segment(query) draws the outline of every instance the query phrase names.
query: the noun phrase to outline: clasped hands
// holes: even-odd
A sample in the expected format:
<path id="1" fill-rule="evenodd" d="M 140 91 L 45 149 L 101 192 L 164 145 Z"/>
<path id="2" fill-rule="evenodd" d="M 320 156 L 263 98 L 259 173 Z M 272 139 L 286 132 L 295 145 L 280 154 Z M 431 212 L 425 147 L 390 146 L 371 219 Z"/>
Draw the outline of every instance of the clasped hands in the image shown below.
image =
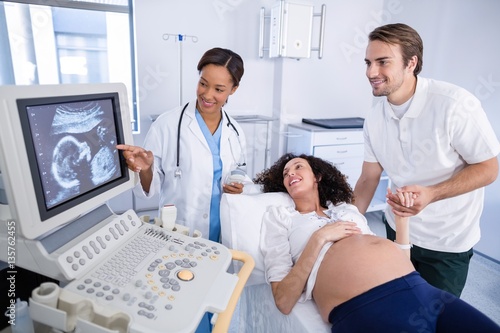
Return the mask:
<path id="1" fill-rule="evenodd" d="M 426 199 L 429 197 L 424 187 L 416 185 L 409 186 L 405 186 L 401 188 L 397 188 L 395 194 L 389 188 L 386 196 L 387 202 L 391 207 L 394 214 L 403 217 L 408 217 L 413 216 L 417 214 L 431 201 Z"/>
<path id="2" fill-rule="evenodd" d="M 395 214 L 402 217 L 408 217 L 414 215 L 421 210 L 416 205 L 422 205 L 423 201 L 419 201 L 419 194 L 407 190 L 409 186 L 405 188 L 398 188 L 394 194 L 389 188 L 387 194 L 388 204 L 392 207 Z M 335 242 L 355 234 L 361 234 L 361 230 L 356 223 L 348 221 L 337 221 L 334 223 L 329 223 L 317 230 L 314 234 L 320 243 Z M 417 188 L 417 186 L 413 186 L 412 188 Z"/>

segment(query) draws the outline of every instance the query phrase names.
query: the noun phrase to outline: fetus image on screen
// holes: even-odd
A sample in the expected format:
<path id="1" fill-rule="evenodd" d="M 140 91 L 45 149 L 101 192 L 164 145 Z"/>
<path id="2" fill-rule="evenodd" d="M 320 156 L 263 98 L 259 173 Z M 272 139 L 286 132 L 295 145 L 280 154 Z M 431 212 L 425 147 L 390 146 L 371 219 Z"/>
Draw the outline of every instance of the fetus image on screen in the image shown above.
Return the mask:
<path id="1" fill-rule="evenodd" d="M 35 149 L 37 150 L 38 162 L 44 171 L 42 175 L 44 191 L 49 208 L 87 191 L 110 180 L 120 176 L 119 156 L 115 148 L 117 144 L 111 102 L 107 100 L 100 100 L 89 102 L 78 102 L 30 108 L 30 122 L 33 134 Z"/>

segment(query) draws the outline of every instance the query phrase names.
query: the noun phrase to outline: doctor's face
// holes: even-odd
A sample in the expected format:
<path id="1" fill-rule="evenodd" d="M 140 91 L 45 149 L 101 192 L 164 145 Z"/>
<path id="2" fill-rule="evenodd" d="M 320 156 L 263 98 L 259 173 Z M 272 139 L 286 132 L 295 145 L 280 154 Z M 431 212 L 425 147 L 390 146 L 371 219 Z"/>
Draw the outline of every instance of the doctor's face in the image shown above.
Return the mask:
<path id="1" fill-rule="evenodd" d="M 219 112 L 227 100 L 229 96 L 233 94 L 236 90 L 238 86 L 234 86 L 231 76 L 226 67 L 210 64 L 202 68 L 199 81 L 197 88 L 197 108 L 200 113 L 214 113 Z"/>
<path id="2" fill-rule="evenodd" d="M 408 86 L 413 84 L 413 70 L 415 66 L 414 59 L 409 62 L 407 66 L 404 65 L 402 53 L 399 45 L 388 44 L 378 40 L 374 40 L 369 42 L 366 52 L 365 63 L 366 61 L 366 74 L 372 87 L 373 96 L 387 96 L 389 101 L 394 104 L 399 105 L 406 102 L 406 94 L 408 90 Z"/>

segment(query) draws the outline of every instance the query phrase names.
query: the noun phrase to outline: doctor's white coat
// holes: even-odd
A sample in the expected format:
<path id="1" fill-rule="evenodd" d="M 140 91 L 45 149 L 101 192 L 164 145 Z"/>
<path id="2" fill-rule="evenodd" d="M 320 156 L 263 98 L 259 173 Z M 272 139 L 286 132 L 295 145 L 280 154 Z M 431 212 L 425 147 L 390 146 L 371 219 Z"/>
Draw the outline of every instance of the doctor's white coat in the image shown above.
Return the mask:
<path id="1" fill-rule="evenodd" d="M 195 116 L 196 100 L 189 102 L 182 118 L 179 151 L 179 164 L 182 174 L 180 178 L 175 176 L 177 157 L 177 137 L 179 120 L 183 106 L 161 114 L 152 124 L 144 142 L 144 149 L 153 151 L 154 157 L 154 172 L 153 181 L 149 193 L 145 193 L 139 183 L 134 192 L 140 197 L 150 198 L 159 192 L 160 208 L 167 204 L 174 204 L 177 209 L 177 223 L 189 227 L 191 235 L 194 230 L 200 230 L 203 237 L 209 239 L 210 205 L 212 190 L 213 167 L 212 154 Z M 246 139 L 242 129 L 229 115 L 231 122 L 236 128 L 239 134 L 239 142 L 237 132 L 229 125 L 227 118 L 223 111 L 222 118 L 222 129 L 220 145 L 220 152 L 223 168 L 221 181 L 223 182 L 229 172 L 235 168 L 237 162 L 246 161 Z"/>

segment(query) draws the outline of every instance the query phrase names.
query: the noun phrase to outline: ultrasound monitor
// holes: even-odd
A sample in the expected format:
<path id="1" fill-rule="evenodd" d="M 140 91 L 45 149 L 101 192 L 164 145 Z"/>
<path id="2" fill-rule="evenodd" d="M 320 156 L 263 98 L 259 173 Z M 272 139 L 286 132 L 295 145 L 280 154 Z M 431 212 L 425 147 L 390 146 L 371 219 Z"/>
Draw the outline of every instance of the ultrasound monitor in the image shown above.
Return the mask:
<path id="1" fill-rule="evenodd" d="M 15 277 L 17 266 L 59 280 L 61 287 L 48 298 L 41 287 L 35 289 L 30 300 L 30 315 L 34 321 L 65 332 L 164 332 L 166 326 L 170 332 L 193 332 L 206 311 L 221 313 L 226 309 L 225 331 L 238 297 L 253 267 L 253 260 L 249 255 L 238 254 L 215 242 L 199 239 L 143 221 L 131 208 L 117 215 L 107 206 L 107 201 L 133 187 L 135 182 L 116 144 L 133 144 L 125 85 L 120 84 L 90 85 L 0 86 L 0 234 L 0 261 L 6 262 L 8 275 Z M 238 276 L 227 271 L 233 259 L 246 262 Z M 52 295 L 57 299 L 55 306 L 47 304 Z"/>
<path id="2" fill-rule="evenodd" d="M 0 125 L 0 172 L 6 204 L 0 203 L 1 208 L 0 220 L 15 220 L 16 236 L 28 239 L 37 239 L 71 222 L 133 186 L 133 178 L 115 145 L 123 143 L 132 145 L 132 136 L 126 89 L 122 83 L 97 84 L 12 86 L 0 86 L 0 106 L 3 119 Z"/>

